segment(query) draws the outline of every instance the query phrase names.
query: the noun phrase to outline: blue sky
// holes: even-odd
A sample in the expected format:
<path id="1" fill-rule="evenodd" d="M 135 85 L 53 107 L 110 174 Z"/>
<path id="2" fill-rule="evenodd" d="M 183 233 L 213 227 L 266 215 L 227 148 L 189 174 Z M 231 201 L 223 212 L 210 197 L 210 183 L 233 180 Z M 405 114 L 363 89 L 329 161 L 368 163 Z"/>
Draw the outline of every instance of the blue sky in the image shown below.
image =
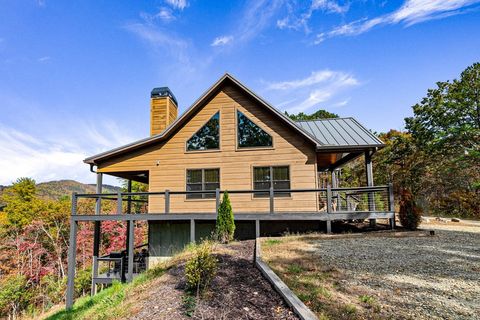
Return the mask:
<path id="1" fill-rule="evenodd" d="M 196 0 L 100 1 L 0 0 L 0 184 L 9 184 L 19 176 L 30 176 L 39 181 L 70 179 L 93 183 L 94 177 L 82 160 L 87 156 L 148 136 L 149 132 L 149 92 L 155 86 L 169 86 L 177 98 L 181 112 L 225 72 L 229 72 L 281 110 L 310 112 L 323 108 L 343 116 L 353 116 L 372 130 L 402 129 L 404 117 L 411 115 L 411 106 L 420 100 L 435 83 L 457 77 L 464 68 L 480 59 L 480 0 L 379 0 L 346 1 L 328 0 L 299 1 L 289 0 L 203 1 Z"/>

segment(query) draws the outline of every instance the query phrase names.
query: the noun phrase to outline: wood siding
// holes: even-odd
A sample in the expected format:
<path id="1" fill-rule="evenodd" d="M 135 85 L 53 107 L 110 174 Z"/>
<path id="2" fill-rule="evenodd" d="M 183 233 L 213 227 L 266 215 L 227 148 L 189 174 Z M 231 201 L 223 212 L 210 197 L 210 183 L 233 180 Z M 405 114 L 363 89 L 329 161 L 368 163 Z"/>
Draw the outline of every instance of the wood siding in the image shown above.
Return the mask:
<path id="1" fill-rule="evenodd" d="M 176 119 L 177 115 L 177 107 L 175 103 L 168 97 L 162 97 L 158 98 L 151 98 L 150 121 L 150 134 L 155 135 L 160 133 L 164 131 L 166 127 Z"/>
<path id="2" fill-rule="evenodd" d="M 245 94 L 234 87 L 225 86 L 211 99 L 183 126 L 167 141 L 100 164 L 97 171 L 107 173 L 144 170 L 149 171 L 149 191 L 163 191 L 167 189 L 174 191 L 186 191 L 186 169 L 205 168 L 220 168 L 220 186 L 222 190 L 253 189 L 253 166 L 289 165 L 291 188 L 315 188 L 317 184 L 315 148 L 309 141 L 287 126 L 263 107 L 258 105 Z M 239 150 L 236 145 L 236 112 L 237 108 L 273 137 L 273 148 L 263 148 Z M 208 151 L 185 152 L 186 141 L 218 111 L 220 111 L 220 150 Z M 317 207 L 317 197 L 312 193 L 292 193 L 290 198 L 275 198 L 275 209 L 283 212 L 304 211 L 314 211 Z M 184 195 L 171 195 L 170 213 L 193 213 L 206 212 L 213 213 L 215 209 L 215 199 L 186 200 Z M 269 212 L 269 198 L 254 198 L 248 194 L 230 195 L 234 212 Z M 149 206 L 150 213 L 164 213 L 164 196 L 151 196 Z"/>

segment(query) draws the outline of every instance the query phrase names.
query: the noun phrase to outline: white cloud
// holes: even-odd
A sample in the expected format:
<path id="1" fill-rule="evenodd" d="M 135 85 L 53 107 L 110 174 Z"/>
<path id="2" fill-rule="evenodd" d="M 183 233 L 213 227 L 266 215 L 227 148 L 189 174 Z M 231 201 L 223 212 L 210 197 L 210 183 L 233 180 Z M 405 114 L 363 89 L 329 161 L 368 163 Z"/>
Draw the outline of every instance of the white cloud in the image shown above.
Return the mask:
<path id="1" fill-rule="evenodd" d="M 228 44 L 232 42 L 233 40 L 233 36 L 222 36 L 220 37 L 216 37 L 211 44 L 211 46 L 223 46 Z"/>
<path id="2" fill-rule="evenodd" d="M 157 20 L 159 20 L 166 23 L 170 22 L 176 19 L 175 15 L 173 14 L 172 9 L 165 7 L 161 7 L 157 13 L 153 14 L 149 14 L 144 12 L 140 13 L 140 15 L 148 24 L 152 24 Z"/>
<path id="3" fill-rule="evenodd" d="M 94 178 L 87 165 L 82 162 L 86 157 L 134 141 L 133 137 L 129 136 L 115 124 L 110 122 L 104 123 L 99 128 L 89 124 L 76 122 L 75 130 L 68 131 L 60 127 L 53 135 L 37 136 L 0 124 L 0 169 L 0 184 L 8 185 L 20 177 L 32 177 L 38 182 L 65 179 L 73 179 L 82 182 L 91 182 Z M 111 178 L 108 183 L 116 183 L 116 179 Z"/>
<path id="4" fill-rule="evenodd" d="M 166 0 L 165 2 L 172 6 L 173 8 L 177 9 L 182 10 L 188 6 L 188 4 L 187 0 Z"/>
<path id="5" fill-rule="evenodd" d="M 321 11 L 325 13 L 344 14 L 349 11 L 350 5 L 348 2 L 342 5 L 339 1 L 329 0 L 313 0 L 309 3 L 307 8 L 303 8 L 296 4 L 292 5 L 288 4 L 288 15 L 281 19 L 277 20 L 277 27 L 281 29 L 292 29 L 296 30 L 303 29 L 307 34 L 311 31 L 308 25 L 309 21 L 312 17 L 313 14 L 317 11 Z"/>
<path id="6" fill-rule="evenodd" d="M 45 63 L 51 60 L 51 57 L 49 56 L 44 56 L 37 59 L 37 61 L 41 63 Z"/>
<path id="7" fill-rule="evenodd" d="M 241 42 L 250 40 L 256 36 L 268 26 L 269 26 L 272 19 L 283 4 L 284 0 L 251 0 L 246 2 L 245 10 L 242 15 L 237 21 L 238 21 L 237 29 L 234 36 L 237 39 Z"/>
<path id="8" fill-rule="evenodd" d="M 285 81 L 267 83 L 266 90 L 275 91 L 275 96 L 284 100 L 288 97 L 288 101 L 282 103 L 289 112 L 303 112 L 319 104 L 327 102 L 349 88 L 357 86 L 361 83 L 352 74 L 339 71 L 326 70 L 313 71 L 308 77 L 300 79 Z M 348 99 L 345 99 L 340 103 L 333 104 L 337 106 L 348 104 Z"/>
<path id="9" fill-rule="evenodd" d="M 469 8 L 473 5 L 480 2 L 480 0 L 406 0 L 402 6 L 397 10 L 389 14 L 370 19 L 362 19 L 338 26 L 329 31 L 318 34 L 314 43 L 318 44 L 329 38 L 340 36 L 355 36 L 366 32 L 379 25 L 397 24 L 402 23 L 408 27 L 415 24 L 430 20 L 444 18 L 450 16 L 468 12 Z"/>
<path id="10" fill-rule="evenodd" d="M 133 33 L 145 41 L 155 49 L 161 49 L 163 54 L 165 51 L 169 56 L 173 57 L 176 61 L 181 63 L 185 66 L 190 65 L 189 46 L 190 48 L 189 42 L 181 38 L 175 36 L 170 32 L 161 29 L 151 25 L 139 23 L 135 23 L 124 26 L 127 30 Z"/>

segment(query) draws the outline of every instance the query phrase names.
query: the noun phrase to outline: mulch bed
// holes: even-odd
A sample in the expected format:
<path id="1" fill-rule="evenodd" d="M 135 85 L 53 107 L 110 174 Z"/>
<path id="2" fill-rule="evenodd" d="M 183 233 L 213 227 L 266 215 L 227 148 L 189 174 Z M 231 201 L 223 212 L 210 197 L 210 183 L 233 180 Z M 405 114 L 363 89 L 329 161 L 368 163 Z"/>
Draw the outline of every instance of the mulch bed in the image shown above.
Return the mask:
<path id="1" fill-rule="evenodd" d="M 217 274 L 212 282 L 210 291 L 198 302 L 194 312 L 190 318 L 186 314 L 182 299 L 184 295 L 185 280 L 183 276 L 184 264 L 172 269 L 167 274 L 156 280 L 152 284 L 147 297 L 139 297 L 136 313 L 131 319 L 275 319 L 299 319 L 253 264 L 254 241 L 250 240 L 235 243 L 225 246 L 234 253 L 217 255 L 219 261 Z"/>

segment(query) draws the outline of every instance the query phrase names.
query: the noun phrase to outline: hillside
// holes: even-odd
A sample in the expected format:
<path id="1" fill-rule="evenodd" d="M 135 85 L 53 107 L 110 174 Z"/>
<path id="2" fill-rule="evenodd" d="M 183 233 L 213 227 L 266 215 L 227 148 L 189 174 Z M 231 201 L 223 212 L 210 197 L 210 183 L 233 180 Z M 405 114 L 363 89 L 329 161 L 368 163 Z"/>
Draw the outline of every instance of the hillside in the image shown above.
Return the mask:
<path id="1" fill-rule="evenodd" d="M 37 193 L 40 197 L 52 199 L 58 199 L 66 195 L 70 196 L 73 192 L 82 193 L 95 193 L 96 188 L 94 184 L 85 184 L 72 180 L 60 180 L 58 181 L 53 181 L 42 183 L 37 184 Z M 115 193 L 121 190 L 121 187 L 119 187 L 108 185 L 103 185 L 103 191 L 109 193 Z"/>
<path id="2" fill-rule="evenodd" d="M 36 185 L 37 193 L 39 197 L 48 199 L 57 200 L 65 196 L 70 196 L 73 192 L 82 193 L 95 193 L 95 184 L 84 184 L 77 181 L 71 180 L 60 180 L 58 181 L 52 181 L 48 182 L 40 183 Z M 116 193 L 121 190 L 121 187 L 114 186 L 110 185 L 103 185 L 104 192 Z M 0 199 L 4 189 L 9 186 L 0 186 Z M 1 206 L 1 200 L 0 203 Z"/>

